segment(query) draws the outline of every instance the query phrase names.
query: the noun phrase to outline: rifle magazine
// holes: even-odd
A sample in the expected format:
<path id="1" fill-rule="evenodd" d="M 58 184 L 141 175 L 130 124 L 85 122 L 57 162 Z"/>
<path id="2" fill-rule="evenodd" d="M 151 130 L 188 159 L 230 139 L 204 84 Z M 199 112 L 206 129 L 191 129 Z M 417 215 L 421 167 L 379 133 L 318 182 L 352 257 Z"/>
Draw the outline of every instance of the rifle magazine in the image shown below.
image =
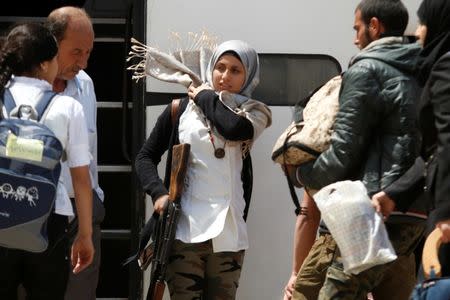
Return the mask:
<path id="1" fill-rule="evenodd" d="M 138 260 L 138 264 L 141 270 L 145 271 L 147 269 L 151 262 L 153 258 L 154 252 L 154 245 L 155 244 L 151 243 L 140 253 Z"/>

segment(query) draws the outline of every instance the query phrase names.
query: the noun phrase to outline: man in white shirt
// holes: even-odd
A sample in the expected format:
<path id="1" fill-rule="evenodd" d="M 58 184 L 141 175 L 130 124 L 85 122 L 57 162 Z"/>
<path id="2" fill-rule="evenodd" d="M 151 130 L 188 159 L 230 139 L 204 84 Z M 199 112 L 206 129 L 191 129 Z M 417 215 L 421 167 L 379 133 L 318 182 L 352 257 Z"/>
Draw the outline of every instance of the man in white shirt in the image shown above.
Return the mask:
<path id="1" fill-rule="evenodd" d="M 58 61 L 58 74 L 53 85 L 53 90 L 62 94 L 73 97 L 82 104 L 89 136 L 89 149 L 92 159 L 89 167 L 93 193 L 93 232 L 92 236 L 95 252 L 93 263 L 87 268 L 78 274 L 70 273 L 65 298 L 67 300 L 74 299 L 95 300 L 100 266 L 101 245 L 101 231 L 100 226 L 105 214 L 103 203 L 104 195 L 98 184 L 97 159 L 96 106 L 96 98 L 92 79 L 83 71 L 87 66 L 87 62 L 93 47 L 94 37 L 93 27 L 90 18 L 84 10 L 76 7 L 61 7 L 50 13 L 47 20 L 49 26 L 56 38 L 59 46 Z M 69 169 L 63 163 L 61 175 L 65 186 L 70 197 L 74 198 Z"/>

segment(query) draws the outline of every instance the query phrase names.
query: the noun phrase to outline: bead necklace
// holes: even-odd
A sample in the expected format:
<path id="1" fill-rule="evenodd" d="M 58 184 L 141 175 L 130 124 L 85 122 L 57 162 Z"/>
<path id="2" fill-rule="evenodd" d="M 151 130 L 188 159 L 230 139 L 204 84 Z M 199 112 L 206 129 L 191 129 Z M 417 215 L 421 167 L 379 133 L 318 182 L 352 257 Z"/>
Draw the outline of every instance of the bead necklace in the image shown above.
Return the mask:
<path id="1" fill-rule="evenodd" d="M 205 116 L 203 116 L 205 123 L 207 127 L 207 133 L 208 131 L 210 141 L 214 149 L 214 156 L 219 159 L 220 159 L 224 158 L 225 154 L 225 151 L 226 139 L 222 148 L 216 148 L 213 135 L 212 134 L 212 129 L 208 121 Z"/>

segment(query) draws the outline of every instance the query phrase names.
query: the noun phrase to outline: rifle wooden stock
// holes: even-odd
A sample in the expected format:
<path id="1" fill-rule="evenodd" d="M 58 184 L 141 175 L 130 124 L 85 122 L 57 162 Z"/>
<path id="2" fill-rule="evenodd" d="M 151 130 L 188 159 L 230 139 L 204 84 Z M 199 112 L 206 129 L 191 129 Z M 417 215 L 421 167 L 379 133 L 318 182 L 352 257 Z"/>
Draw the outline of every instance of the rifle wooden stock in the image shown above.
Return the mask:
<path id="1" fill-rule="evenodd" d="M 152 300 L 162 300 L 165 289 L 165 285 L 164 281 L 160 281 L 158 280 L 155 285 L 154 291 L 153 294 Z"/>
<path id="2" fill-rule="evenodd" d="M 190 150 L 190 144 L 181 144 L 173 146 L 172 155 L 171 174 L 170 178 L 169 197 L 169 201 L 176 201 L 181 195 L 184 184 L 184 180 L 187 168 L 187 166 Z"/>
<path id="3" fill-rule="evenodd" d="M 157 227 L 157 236 L 155 240 L 155 252 L 152 259 L 152 269 L 149 289 L 147 295 L 147 300 L 161 300 L 164 294 L 166 269 L 176 231 L 180 210 L 180 199 L 184 184 L 190 150 L 190 144 L 180 144 L 173 146 L 172 152 L 172 158 L 170 182 L 169 193 L 169 203 L 166 208 L 163 215 L 159 219 Z"/>

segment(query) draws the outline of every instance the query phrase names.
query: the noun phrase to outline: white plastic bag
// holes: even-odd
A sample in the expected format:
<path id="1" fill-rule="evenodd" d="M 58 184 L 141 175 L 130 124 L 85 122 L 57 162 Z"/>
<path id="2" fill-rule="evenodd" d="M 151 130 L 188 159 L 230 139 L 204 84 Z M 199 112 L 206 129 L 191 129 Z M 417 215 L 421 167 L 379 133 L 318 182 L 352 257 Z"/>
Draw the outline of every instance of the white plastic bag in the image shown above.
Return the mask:
<path id="1" fill-rule="evenodd" d="M 322 218 L 336 242 L 340 250 L 345 273 L 357 274 L 376 265 L 388 263 L 396 259 L 397 257 L 391 244 L 382 218 L 375 210 L 372 206 L 365 187 L 361 181 L 342 181 L 326 186 L 314 195 L 314 199 L 321 213 Z"/>

